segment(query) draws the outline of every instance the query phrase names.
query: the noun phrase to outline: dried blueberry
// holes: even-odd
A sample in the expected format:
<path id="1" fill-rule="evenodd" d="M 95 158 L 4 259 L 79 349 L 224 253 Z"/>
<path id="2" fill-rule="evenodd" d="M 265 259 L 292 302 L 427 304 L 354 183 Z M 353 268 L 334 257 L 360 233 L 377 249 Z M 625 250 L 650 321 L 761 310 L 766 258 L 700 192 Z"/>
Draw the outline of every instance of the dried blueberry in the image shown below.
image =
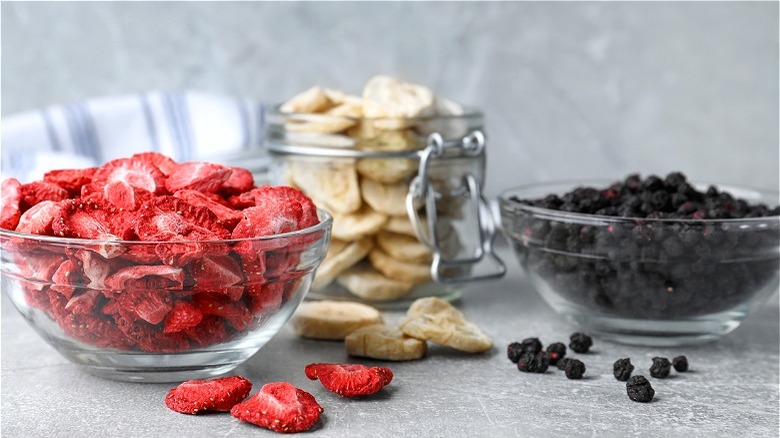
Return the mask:
<path id="1" fill-rule="evenodd" d="M 549 344 L 546 350 L 547 355 L 550 365 L 556 365 L 560 359 L 562 359 L 566 354 L 566 347 L 563 343 L 557 342 L 555 343 Z"/>
<path id="2" fill-rule="evenodd" d="M 536 353 L 540 352 L 544 348 L 542 344 L 538 338 L 533 337 L 531 338 L 527 338 L 522 341 L 521 344 L 523 346 L 524 352 Z"/>
<path id="3" fill-rule="evenodd" d="M 688 371 L 689 366 L 687 358 L 685 355 L 681 355 L 674 358 L 673 358 L 672 362 L 674 369 L 678 372 L 684 372 Z"/>
<path id="4" fill-rule="evenodd" d="M 630 378 L 626 384 L 627 393 L 630 399 L 637 402 L 649 402 L 653 399 L 655 392 L 650 383 L 644 376 L 638 375 Z"/>
<path id="5" fill-rule="evenodd" d="M 570 359 L 566 364 L 564 370 L 567 378 L 572 379 L 581 379 L 586 371 L 585 365 L 582 361 L 575 359 Z"/>
<path id="6" fill-rule="evenodd" d="M 591 337 L 583 333 L 577 332 L 571 335 L 570 339 L 569 348 L 570 348 L 577 353 L 587 353 L 593 343 Z"/>
<path id="7" fill-rule="evenodd" d="M 538 353 L 532 353 L 528 352 L 523 354 L 517 362 L 518 368 L 521 372 L 538 373 L 543 373 L 547 371 L 549 364 L 546 354 L 542 352 Z"/>
<path id="8" fill-rule="evenodd" d="M 634 368 L 630 361 L 630 358 L 625 358 L 623 359 L 618 359 L 613 365 L 613 373 L 616 379 L 620 381 L 626 381 L 630 378 Z"/>
<path id="9" fill-rule="evenodd" d="M 556 367 L 560 370 L 565 370 L 565 367 L 568 362 L 575 359 L 565 357 L 564 358 L 560 358 L 556 364 Z"/>
<path id="10" fill-rule="evenodd" d="M 671 364 L 667 358 L 661 357 L 655 357 L 652 359 L 653 363 L 649 370 L 652 377 L 657 378 L 666 378 L 670 373 L 671 368 Z"/>
<path id="11" fill-rule="evenodd" d="M 521 343 L 515 342 L 508 344 L 507 351 L 507 355 L 510 361 L 516 364 L 520 358 L 525 352 L 524 346 Z"/>

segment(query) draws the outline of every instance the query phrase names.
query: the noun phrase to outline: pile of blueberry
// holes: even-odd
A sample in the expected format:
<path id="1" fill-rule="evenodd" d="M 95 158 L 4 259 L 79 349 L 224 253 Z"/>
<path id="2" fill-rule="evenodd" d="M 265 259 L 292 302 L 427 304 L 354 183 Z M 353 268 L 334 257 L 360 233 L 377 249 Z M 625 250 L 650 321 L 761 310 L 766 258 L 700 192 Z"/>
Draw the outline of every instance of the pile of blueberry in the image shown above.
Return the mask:
<path id="1" fill-rule="evenodd" d="M 622 317 L 650 319 L 671 319 L 709 314 L 732 309 L 759 292 L 773 281 L 778 269 L 780 240 L 780 207 L 771 208 L 763 204 L 751 204 L 713 186 L 702 192 L 693 187 L 682 173 L 674 172 L 664 178 L 632 175 L 605 188 L 580 187 L 561 196 L 552 194 L 540 199 L 511 199 L 521 205 L 559 211 L 595 215 L 582 220 L 541 213 L 534 208 L 521 208 L 514 244 L 527 271 L 541 277 L 552 289 L 579 305 Z M 759 218 L 746 221 L 719 219 Z"/>

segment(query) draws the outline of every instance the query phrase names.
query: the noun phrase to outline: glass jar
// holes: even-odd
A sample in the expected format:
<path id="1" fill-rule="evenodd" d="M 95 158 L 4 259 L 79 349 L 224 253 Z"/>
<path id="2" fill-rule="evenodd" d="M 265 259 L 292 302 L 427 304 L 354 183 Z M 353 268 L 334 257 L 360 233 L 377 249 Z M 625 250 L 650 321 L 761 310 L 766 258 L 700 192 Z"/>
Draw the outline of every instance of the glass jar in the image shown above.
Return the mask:
<path id="1" fill-rule="evenodd" d="M 318 270 L 309 298 L 362 301 L 382 308 L 402 308 L 421 296 L 435 296 L 449 300 L 459 297 L 462 282 L 503 276 L 506 267 L 492 249 L 495 227 L 488 204 L 482 194 L 485 171 L 485 138 L 483 134 L 483 113 L 469 109 L 458 115 L 441 115 L 412 118 L 361 118 L 324 114 L 282 113 L 278 107 L 269 111 L 266 137 L 272 159 L 270 178 L 273 183 L 293 186 L 301 190 L 334 216 L 333 237 L 328 255 Z"/>

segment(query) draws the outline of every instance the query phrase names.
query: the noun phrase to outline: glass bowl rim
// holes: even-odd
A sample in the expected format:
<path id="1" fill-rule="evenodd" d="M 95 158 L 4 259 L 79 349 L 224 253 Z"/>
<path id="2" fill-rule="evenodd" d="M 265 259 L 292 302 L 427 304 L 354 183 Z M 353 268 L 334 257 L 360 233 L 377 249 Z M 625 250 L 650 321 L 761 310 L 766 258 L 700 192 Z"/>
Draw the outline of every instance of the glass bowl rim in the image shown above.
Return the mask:
<path id="1" fill-rule="evenodd" d="M 538 182 L 517 186 L 503 190 L 497 197 L 502 217 L 508 209 L 512 213 L 524 211 L 550 219 L 561 219 L 568 222 L 633 223 L 640 221 L 647 223 L 672 224 L 680 223 L 693 224 L 713 224 L 728 223 L 732 224 L 764 222 L 768 220 L 780 220 L 780 215 L 775 215 L 751 218 L 705 219 L 681 218 L 658 218 L 622 217 L 573 212 L 567 212 L 522 204 L 509 198 L 525 191 L 559 185 L 571 185 L 573 189 L 579 186 L 584 187 L 588 184 L 610 184 L 621 181 L 616 179 L 597 179 L 567 180 L 554 180 Z M 763 189 L 740 185 L 730 184 L 715 184 L 707 182 L 688 181 L 692 186 L 715 185 L 721 192 L 736 189 L 755 193 L 766 196 L 780 197 L 780 192 L 775 190 Z"/>
<path id="2" fill-rule="evenodd" d="M 169 244 L 173 244 L 177 245 L 186 244 L 214 245 L 247 242 L 269 242 L 312 234 L 330 229 L 333 221 L 333 216 L 327 211 L 317 206 L 317 212 L 320 219 L 319 223 L 309 227 L 294 231 L 264 236 L 231 239 L 213 240 L 192 240 L 158 241 L 118 240 L 97 240 L 78 238 L 71 238 L 23 233 L 19 233 L 11 230 L 0 229 L 0 237 L 9 237 L 15 239 L 20 239 L 57 244 L 82 245 L 122 245 L 127 246 Z"/>

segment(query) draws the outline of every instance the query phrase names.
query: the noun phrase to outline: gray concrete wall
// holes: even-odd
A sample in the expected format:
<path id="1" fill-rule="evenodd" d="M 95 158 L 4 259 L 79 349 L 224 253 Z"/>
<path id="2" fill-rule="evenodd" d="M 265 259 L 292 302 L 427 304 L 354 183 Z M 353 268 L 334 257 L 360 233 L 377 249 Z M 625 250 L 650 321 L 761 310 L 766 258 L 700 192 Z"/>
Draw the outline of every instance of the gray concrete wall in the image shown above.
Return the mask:
<path id="1" fill-rule="evenodd" d="M 314 83 L 358 92 L 369 77 L 382 72 L 429 85 L 442 95 L 484 108 L 490 138 L 488 191 L 492 196 L 505 187 L 542 180 L 587 177 L 619 177 L 634 171 L 664 173 L 677 168 L 695 179 L 777 188 L 778 179 L 778 2 L 612 3 L 252 3 L 246 2 L 144 3 L 2 3 L 2 115 L 88 97 L 160 89 L 191 89 L 279 101 Z"/>

